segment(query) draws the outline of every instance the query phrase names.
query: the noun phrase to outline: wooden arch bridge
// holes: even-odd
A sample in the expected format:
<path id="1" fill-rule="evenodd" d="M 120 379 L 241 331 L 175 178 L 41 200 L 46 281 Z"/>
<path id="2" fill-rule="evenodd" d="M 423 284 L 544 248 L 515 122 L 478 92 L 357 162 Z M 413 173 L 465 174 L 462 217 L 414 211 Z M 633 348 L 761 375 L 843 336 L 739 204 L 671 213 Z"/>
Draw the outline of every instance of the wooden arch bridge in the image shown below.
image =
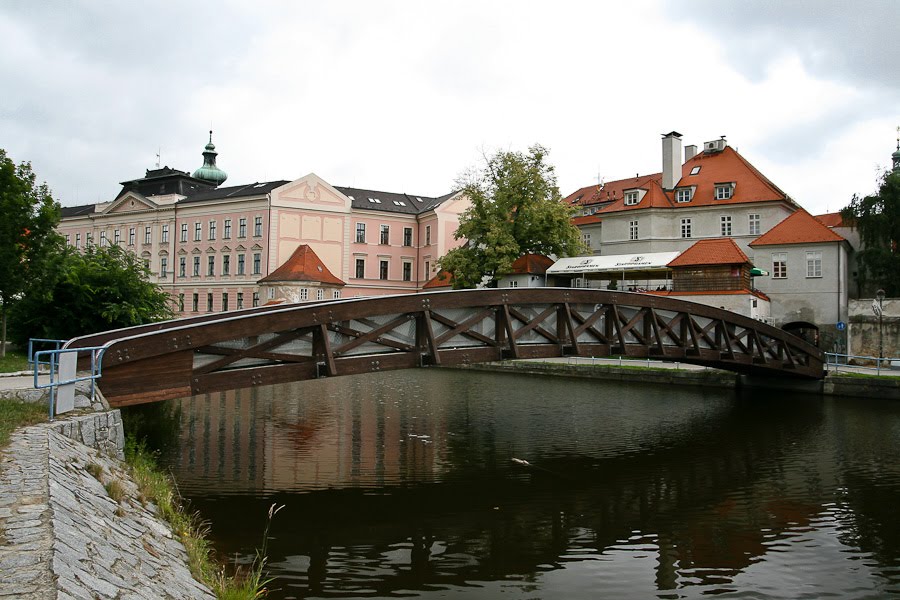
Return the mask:
<path id="1" fill-rule="evenodd" d="M 507 289 L 451 291 L 268 306 L 169 321 L 70 339 L 67 348 L 103 346 L 100 388 L 112 406 L 119 406 L 163 400 L 215 391 L 334 376 L 436 365 L 457 365 L 501 360 L 571 356 L 592 357 L 625 356 L 691 363 L 755 375 L 784 376 L 814 379 L 823 377 L 823 352 L 799 337 L 748 317 L 696 303 L 645 294 L 569 288 Z"/>

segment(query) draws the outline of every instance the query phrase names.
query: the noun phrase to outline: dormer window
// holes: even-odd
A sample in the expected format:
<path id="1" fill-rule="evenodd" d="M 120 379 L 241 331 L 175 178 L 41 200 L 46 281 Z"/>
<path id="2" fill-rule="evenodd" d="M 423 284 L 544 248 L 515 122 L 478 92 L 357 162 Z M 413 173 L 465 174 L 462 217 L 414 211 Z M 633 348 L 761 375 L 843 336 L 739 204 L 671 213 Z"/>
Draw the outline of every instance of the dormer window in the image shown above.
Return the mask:
<path id="1" fill-rule="evenodd" d="M 700 170 L 701 170 L 701 166 L 697 165 L 699 166 L 694 166 L 690 172 L 690 175 L 694 176 L 695 175 L 699 174 Z"/>
<path id="2" fill-rule="evenodd" d="M 715 183 L 715 200 L 724 200 L 732 198 L 733 194 L 733 191 L 735 184 L 732 182 L 728 183 Z"/>
<path id="3" fill-rule="evenodd" d="M 631 205 L 635 205 L 639 203 L 640 196 L 638 191 L 626 191 L 624 194 L 624 203 L 626 206 Z"/>
<path id="4" fill-rule="evenodd" d="M 676 201 L 679 203 L 686 203 L 691 201 L 693 193 L 693 188 L 680 188 L 676 190 Z"/>

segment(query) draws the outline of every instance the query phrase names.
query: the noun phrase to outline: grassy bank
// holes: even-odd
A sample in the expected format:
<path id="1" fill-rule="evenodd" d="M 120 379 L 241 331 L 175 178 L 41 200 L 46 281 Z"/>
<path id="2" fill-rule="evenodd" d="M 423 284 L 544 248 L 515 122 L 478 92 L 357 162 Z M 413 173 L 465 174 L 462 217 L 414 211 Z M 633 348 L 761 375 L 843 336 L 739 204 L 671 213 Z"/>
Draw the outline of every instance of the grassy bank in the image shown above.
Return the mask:
<path id="1" fill-rule="evenodd" d="M 47 407 L 42 403 L 30 403 L 12 399 L 0 399 L 0 449 L 4 448 L 9 442 L 10 434 L 18 428 L 48 420 Z"/>
<path id="2" fill-rule="evenodd" d="M 207 528 L 199 519 L 197 515 L 186 510 L 169 476 L 160 470 L 152 453 L 142 444 L 130 437 L 126 442 L 126 459 L 132 478 L 138 486 L 141 502 L 153 502 L 158 508 L 159 513 L 169 524 L 187 550 L 190 570 L 195 578 L 210 587 L 219 599 L 238 600 L 264 598 L 267 594 L 266 586 L 269 581 L 262 576 L 265 564 L 265 540 L 268 535 L 268 524 L 264 534 L 263 547 L 248 570 L 237 569 L 233 575 L 226 574 L 226 568 L 215 561 L 212 547 L 206 538 Z M 269 517 L 270 523 L 275 511 L 270 509 Z"/>
<path id="3" fill-rule="evenodd" d="M 16 352 L 8 351 L 4 357 L 0 357 L 0 373 L 8 373 L 28 370 L 28 364 L 26 355 L 22 353 Z"/>

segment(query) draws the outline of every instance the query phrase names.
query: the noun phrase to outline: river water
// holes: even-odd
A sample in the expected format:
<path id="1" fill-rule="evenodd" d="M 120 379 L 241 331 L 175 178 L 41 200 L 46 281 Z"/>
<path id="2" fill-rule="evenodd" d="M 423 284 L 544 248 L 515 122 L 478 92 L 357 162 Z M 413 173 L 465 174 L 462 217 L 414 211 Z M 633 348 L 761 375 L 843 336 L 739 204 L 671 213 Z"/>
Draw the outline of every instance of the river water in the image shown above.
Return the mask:
<path id="1" fill-rule="evenodd" d="M 422 369 L 323 380 L 192 397 L 171 403 L 174 436 L 163 456 L 193 508 L 209 521 L 216 550 L 235 564 L 247 564 L 261 544 L 270 506 L 283 506 L 272 521 L 266 552 L 273 598 L 340 598 L 393 597 L 486 599 L 675 598 L 900 598 L 900 403 L 871 399 L 827 399 L 796 394 L 613 383 L 576 379 L 436 369 Z"/>

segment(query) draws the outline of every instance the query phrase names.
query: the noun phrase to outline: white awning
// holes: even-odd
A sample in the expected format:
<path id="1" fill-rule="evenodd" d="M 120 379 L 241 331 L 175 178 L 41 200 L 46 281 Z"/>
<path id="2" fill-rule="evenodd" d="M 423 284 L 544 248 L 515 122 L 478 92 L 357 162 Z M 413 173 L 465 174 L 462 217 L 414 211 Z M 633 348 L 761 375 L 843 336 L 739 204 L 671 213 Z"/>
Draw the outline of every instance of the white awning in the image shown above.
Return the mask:
<path id="1" fill-rule="evenodd" d="M 679 255 L 680 251 L 622 255 L 614 255 L 562 258 L 547 269 L 547 275 L 576 275 L 600 273 L 620 273 L 630 271 L 639 271 L 668 270 L 667 265 Z"/>

